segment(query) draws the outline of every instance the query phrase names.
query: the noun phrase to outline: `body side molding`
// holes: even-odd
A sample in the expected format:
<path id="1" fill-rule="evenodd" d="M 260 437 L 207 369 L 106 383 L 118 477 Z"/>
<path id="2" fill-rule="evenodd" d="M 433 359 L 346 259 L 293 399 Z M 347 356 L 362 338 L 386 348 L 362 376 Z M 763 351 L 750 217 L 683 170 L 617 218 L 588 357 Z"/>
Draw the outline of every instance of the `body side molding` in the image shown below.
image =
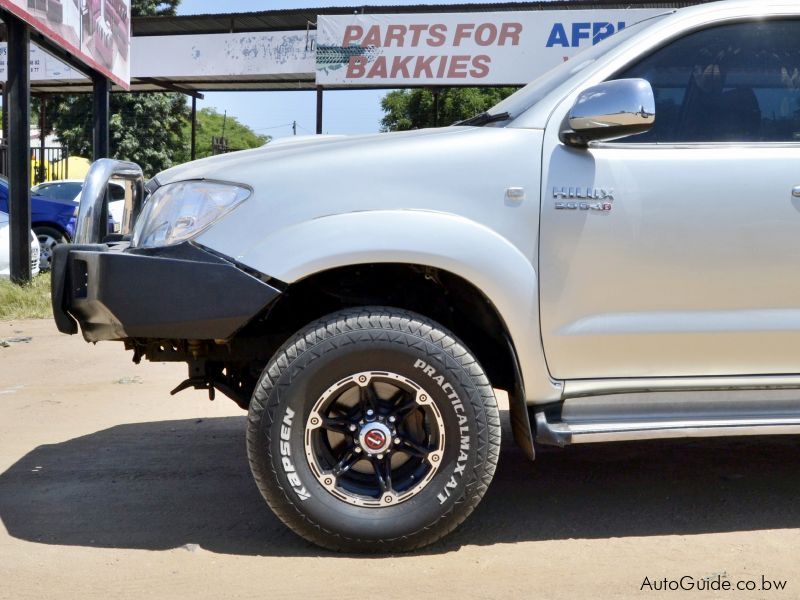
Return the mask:
<path id="1" fill-rule="evenodd" d="M 782 389 L 800 389 L 800 375 L 755 375 L 733 376 L 688 377 L 637 378 L 615 379 L 573 380 L 564 382 L 563 395 L 565 399 L 569 398 L 627 393 L 721 390 L 759 390 Z"/>

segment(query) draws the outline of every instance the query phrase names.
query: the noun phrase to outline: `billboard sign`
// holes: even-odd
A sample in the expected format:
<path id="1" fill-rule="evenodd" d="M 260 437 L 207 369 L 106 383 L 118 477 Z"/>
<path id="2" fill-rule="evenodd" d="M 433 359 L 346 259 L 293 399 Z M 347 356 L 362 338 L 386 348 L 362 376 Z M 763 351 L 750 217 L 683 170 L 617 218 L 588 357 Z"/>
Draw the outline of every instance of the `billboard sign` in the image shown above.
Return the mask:
<path id="1" fill-rule="evenodd" d="M 130 75 L 130 0 L 0 0 L 0 8 L 6 9 L 26 22 L 35 29 L 93 69 L 102 73 L 123 89 L 129 89 Z"/>
<path id="2" fill-rule="evenodd" d="M 63 81 L 78 81 L 87 79 L 84 75 L 41 49 L 36 44 L 30 43 L 30 78 L 32 82 L 46 81 L 50 82 Z M 0 42 L 0 82 L 7 81 L 7 46 L 6 42 Z"/>
<path id="3" fill-rule="evenodd" d="M 377 87 L 434 85 L 519 85 L 527 83 L 583 49 L 596 43 L 629 25 L 651 16 L 664 13 L 665 9 L 610 9 L 606 10 L 567 10 L 415 14 L 362 14 L 318 17 L 316 70 L 318 84 L 326 86 L 373 86 Z"/>
<path id="4" fill-rule="evenodd" d="M 243 33 L 164 36 L 141 36 L 133 39 L 133 77 L 170 77 L 179 81 L 181 77 L 198 78 L 273 75 L 286 75 L 290 77 L 313 76 L 315 68 L 314 33 L 303 30 L 265 33 Z"/>

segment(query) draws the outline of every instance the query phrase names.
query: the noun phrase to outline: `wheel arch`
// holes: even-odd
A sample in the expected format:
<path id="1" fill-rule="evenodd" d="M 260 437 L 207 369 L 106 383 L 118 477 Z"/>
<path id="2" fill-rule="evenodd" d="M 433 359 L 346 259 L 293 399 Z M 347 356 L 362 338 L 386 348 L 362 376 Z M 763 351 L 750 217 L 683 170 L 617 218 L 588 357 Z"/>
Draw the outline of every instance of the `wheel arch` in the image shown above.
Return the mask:
<path id="1" fill-rule="evenodd" d="M 31 223 L 31 229 L 34 230 L 40 227 L 45 227 L 53 229 L 59 232 L 69 241 L 71 241 L 71 237 L 64 227 L 55 222 L 47 221 L 36 221 Z"/>
<path id="2" fill-rule="evenodd" d="M 286 306 L 312 304 L 306 311 L 321 310 L 320 298 L 338 293 L 341 306 L 383 304 L 413 310 L 438 321 L 449 328 L 471 348 L 497 387 L 505 387 L 509 393 L 516 439 L 532 455 L 526 406 L 529 401 L 554 401 L 561 397 L 561 385 L 550 378 L 543 355 L 539 325 L 537 276 L 531 261 L 511 242 L 490 228 L 463 217 L 428 211 L 405 210 L 401 211 L 369 211 L 324 217 L 289 227 L 267 236 L 237 259 L 242 263 L 287 283 L 286 297 L 276 305 L 268 318 L 286 322 Z M 394 283 L 391 293 L 364 294 L 370 282 Z M 437 304 L 437 291 L 450 295 L 444 303 L 458 312 L 449 320 Z M 413 294 L 396 293 L 398 287 Z"/>

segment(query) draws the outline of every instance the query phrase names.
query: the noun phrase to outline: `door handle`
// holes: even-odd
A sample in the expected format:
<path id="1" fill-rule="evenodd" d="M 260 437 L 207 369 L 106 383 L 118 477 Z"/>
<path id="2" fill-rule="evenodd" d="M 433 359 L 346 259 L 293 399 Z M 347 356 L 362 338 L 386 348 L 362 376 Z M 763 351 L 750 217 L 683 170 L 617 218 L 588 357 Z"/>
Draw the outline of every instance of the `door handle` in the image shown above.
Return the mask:
<path id="1" fill-rule="evenodd" d="M 792 190 L 792 196 L 796 198 L 800 198 L 800 186 L 795 186 Z"/>

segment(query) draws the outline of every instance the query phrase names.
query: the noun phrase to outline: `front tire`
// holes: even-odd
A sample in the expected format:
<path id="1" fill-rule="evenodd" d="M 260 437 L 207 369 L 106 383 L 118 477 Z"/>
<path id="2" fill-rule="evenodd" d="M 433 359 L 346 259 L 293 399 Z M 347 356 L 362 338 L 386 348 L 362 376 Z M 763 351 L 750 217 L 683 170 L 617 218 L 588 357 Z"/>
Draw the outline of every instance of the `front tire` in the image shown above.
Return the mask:
<path id="1" fill-rule="evenodd" d="M 387 308 L 359 308 L 336 313 L 307 326 L 277 352 L 262 374 L 250 404 L 247 435 L 248 457 L 256 483 L 269 506 L 286 525 L 310 542 L 338 551 L 408 551 L 433 543 L 457 527 L 476 507 L 492 479 L 499 453 L 500 435 L 499 413 L 492 388 L 476 359 L 453 335 L 435 322 L 410 312 Z"/>

